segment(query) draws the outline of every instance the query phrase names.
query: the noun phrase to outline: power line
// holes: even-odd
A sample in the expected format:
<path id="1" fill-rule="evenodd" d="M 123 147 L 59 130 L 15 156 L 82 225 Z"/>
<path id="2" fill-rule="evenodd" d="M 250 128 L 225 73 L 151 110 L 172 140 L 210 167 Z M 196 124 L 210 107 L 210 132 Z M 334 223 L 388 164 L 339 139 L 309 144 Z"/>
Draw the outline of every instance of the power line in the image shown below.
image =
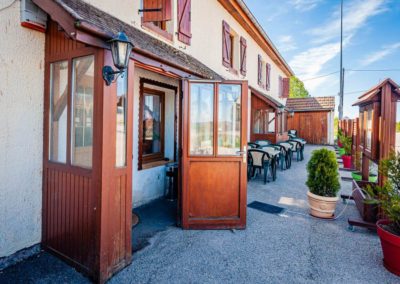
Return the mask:
<path id="1" fill-rule="evenodd" d="M 317 79 L 333 75 L 334 74 L 336 74 L 340 72 L 341 71 L 336 71 L 331 73 L 323 75 L 322 75 L 315 77 L 309 78 L 302 80 L 303 82 L 306 81 Z"/>
<path id="2" fill-rule="evenodd" d="M 387 72 L 396 71 L 400 71 L 400 69 L 347 69 L 348 71 L 359 72 Z"/>

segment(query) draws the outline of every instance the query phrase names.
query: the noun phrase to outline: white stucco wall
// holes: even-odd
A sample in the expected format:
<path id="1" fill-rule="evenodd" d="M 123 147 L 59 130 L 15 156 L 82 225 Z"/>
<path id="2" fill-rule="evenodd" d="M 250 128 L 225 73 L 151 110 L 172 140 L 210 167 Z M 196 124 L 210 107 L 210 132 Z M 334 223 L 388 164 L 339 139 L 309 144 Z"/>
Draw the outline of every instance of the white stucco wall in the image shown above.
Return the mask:
<path id="1" fill-rule="evenodd" d="M 134 89 L 133 134 L 133 188 L 132 192 L 133 198 L 133 207 L 136 207 L 163 196 L 165 193 L 165 166 L 160 166 L 149 169 L 138 170 L 138 158 L 139 152 L 138 148 L 139 144 L 139 127 L 142 127 L 139 123 L 139 108 L 140 86 L 139 82 L 140 78 L 146 78 L 178 87 L 179 82 L 177 81 L 137 67 L 135 71 Z M 173 90 L 152 86 L 151 88 L 165 92 L 165 157 L 168 157 L 172 161 L 174 158 L 174 113 L 175 96 Z M 150 85 L 145 84 L 145 87 L 150 87 Z"/>
<path id="2" fill-rule="evenodd" d="M 203 63 L 227 79 L 236 80 L 248 80 L 250 86 L 279 100 L 278 94 L 279 86 L 279 76 L 287 77 L 284 73 L 258 45 L 245 30 L 224 8 L 217 0 L 199 0 L 191 1 L 191 24 L 192 38 L 191 45 L 186 45 L 178 40 L 176 35 L 177 27 L 177 0 L 173 0 L 173 20 L 174 26 L 173 41 L 171 42 L 154 32 L 148 30 L 141 26 L 141 14 L 138 13 L 142 0 L 120 0 L 116 6 L 113 1 L 105 0 L 83 0 L 93 5 L 129 24 L 134 26 L 165 42 L 174 46 L 180 50 L 189 54 L 198 59 Z M 222 21 L 225 20 L 238 36 L 243 36 L 247 41 L 247 76 L 235 75 L 222 65 Z M 271 64 L 271 87 L 269 91 L 258 86 L 258 54 L 262 55 L 263 61 L 267 62 Z M 234 53 L 239 56 L 239 49 Z"/>
<path id="3" fill-rule="evenodd" d="M 7 256 L 19 250 L 30 246 L 39 243 L 41 239 L 42 176 L 43 110 L 44 52 L 45 37 L 42 33 L 24 28 L 20 26 L 20 1 L 16 1 L 11 7 L 0 12 L 0 76 L 1 80 L 0 87 L 0 257 Z M 0 8 L 11 2 L 1 0 Z"/>

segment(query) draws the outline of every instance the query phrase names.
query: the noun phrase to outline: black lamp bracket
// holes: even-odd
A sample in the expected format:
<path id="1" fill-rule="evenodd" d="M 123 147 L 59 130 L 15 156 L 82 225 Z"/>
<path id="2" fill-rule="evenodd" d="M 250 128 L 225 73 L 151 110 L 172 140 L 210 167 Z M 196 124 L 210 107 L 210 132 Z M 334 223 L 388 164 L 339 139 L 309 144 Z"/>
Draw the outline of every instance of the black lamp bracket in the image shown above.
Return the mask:
<path id="1" fill-rule="evenodd" d="M 122 75 L 123 76 L 125 70 L 122 70 L 114 71 L 112 67 L 110 66 L 104 66 L 102 70 L 102 72 L 103 78 L 106 83 L 107 86 L 109 86 L 118 79 L 118 77 Z"/>

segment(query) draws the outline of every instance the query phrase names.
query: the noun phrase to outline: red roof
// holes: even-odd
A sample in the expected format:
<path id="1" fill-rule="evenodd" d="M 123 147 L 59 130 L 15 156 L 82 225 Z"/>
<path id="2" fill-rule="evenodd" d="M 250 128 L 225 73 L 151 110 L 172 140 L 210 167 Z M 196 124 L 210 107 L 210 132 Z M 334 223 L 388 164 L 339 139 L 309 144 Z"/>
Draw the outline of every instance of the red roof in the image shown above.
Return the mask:
<path id="1" fill-rule="evenodd" d="M 335 108 L 335 97 L 331 96 L 329 97 L 318 97 L 296 98 L 288 98 L 286 104 L 286 108 L 293 111 L 327 111 L 334 110 Z"/>

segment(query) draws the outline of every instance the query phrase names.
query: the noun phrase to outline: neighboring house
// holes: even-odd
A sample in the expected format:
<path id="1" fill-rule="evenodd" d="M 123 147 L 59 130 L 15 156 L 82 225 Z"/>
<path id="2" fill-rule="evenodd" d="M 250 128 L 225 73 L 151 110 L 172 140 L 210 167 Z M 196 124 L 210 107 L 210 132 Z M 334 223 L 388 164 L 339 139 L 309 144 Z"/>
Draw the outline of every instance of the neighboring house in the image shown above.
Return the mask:
<path id="1" fill-rule="evenodd" d="M 104 281 L 131 261 L 131 239 L 130 216 L 132 208 L 163 196 L 165 191 L 165 164 L 178 161 L 180 178 L 179 213 L 182 227 L 199 229 L 220 228 L 246 228 L 246 144 L 253 130 L 255 97 L 263 103 L 259 110 L 268 109 L 268 121 L 277 120 L 273 127 L 263 125 L 273 137 L 273 141 L 285 139 L 287 112 L 283 106 L 289 90 L 288 79 L 293 73 L 242 0 L 141 0 L 110 1 L 106 0 L 32 0 L 41 10 L 27 0 L 14 2 L 10 7 L 0 10 L 1 42 L 0 52 L 3 65 L 0 74 L 4 79 L 0 88 L 0 112 L 2 133 L 0 137 L 0 218 L 0 267 L 8 261 L 10 255 L 38 243 L 99 281 Z M 109 64 L 115 71 L 109 40 L 124 31 L 134 46 L 126 72 L 108 86 L 102 78 L 103 67 Z M 27 8 L 30 20 L 19 21 L 22 8 Z"/>
<path id="2" fill-rule="evenodd" d="M 289 98 L 286 102 L 286 108 L 294 113 L 293 116 L 289 116 L 288 123 L 288 129 L 292 129 L 297 130 L 298 136 L 304 138 L 310 144 L 334 145 L 334 121 L 335 101 L 335 97 L 308 97 L 306 98 Z"/>

